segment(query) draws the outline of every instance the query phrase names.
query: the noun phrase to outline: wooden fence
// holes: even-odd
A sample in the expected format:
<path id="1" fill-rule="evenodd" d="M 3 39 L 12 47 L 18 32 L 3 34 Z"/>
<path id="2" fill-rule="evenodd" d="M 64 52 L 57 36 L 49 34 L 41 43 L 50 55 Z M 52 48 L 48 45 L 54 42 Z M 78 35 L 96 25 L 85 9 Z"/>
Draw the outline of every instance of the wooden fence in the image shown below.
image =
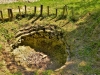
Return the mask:
<path id="1" fill-rule="evenodd" d="M 8 13 L 8 20 L 11 21 L 16 17 L 13 15 L 13 13 L 12 9 L 8 8 L 10 9 L 7 9 Z M 67 6 L 65 5 L 66 6 L 62 7 L 62 11 L 63 11 L 61 15 L 63 16 L 67 16 L 68 14 L 67 10 Z M 0 10 L 0 19 L 3 23 L 5 20 L 5 18 L 4 18 L 2 10 Z M 38 16 L 43 16 L 43 5 L 41 5 L 40 8 L 40 15 Z M 23 15 L 26 16 L 27 14 L 27 6 L 25 4 L 24 8 L 25 10 Z M 47 16 L 51 15 L 50 14 L 50 6 L 47 6 Z M 21 11 L 20 6 L 18 6 L 18 11 L 19 9 L 18 15 L 21 16 L 22 15 L 20 9 Z M 34 13 L 32 14 L 36 15 L 36 12 L 37 8 L 38 7 L 34 6 Z M 58 16 L 58 9 L 56 7 L 55 12 L 55 16 Z M 60 10 L 61 10 L 61 9 L 60 8 Z"/>

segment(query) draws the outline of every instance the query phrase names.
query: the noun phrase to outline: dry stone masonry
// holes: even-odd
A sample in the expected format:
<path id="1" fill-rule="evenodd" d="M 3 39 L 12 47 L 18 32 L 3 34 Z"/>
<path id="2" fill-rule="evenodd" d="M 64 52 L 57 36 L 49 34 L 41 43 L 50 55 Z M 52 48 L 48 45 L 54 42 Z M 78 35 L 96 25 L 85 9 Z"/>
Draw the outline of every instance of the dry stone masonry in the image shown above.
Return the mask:
<path id="1" fill-rule="evenodd" d="M 20 29 L 18 33 L 17 33 L 15 37 L 17 40 L 16 39 L 16 44 L 12 46 L 15 47 L 13 46 L 18 46 L 18 44 L 20 44 L 25 41 L 28 41 L 34 38 L 36 39 L 41 38 L 45 38 L 43 39 L 47 38 L 52 39 L 54 36 L 54 38 L 62 40 L 63 38 L 63 34 L 62 30 L 55 25 L 48 25 L 50 26 L 46 25 L 48 26 L 38 25 L 34 25 L 36 26 L 30 26 Z"/>

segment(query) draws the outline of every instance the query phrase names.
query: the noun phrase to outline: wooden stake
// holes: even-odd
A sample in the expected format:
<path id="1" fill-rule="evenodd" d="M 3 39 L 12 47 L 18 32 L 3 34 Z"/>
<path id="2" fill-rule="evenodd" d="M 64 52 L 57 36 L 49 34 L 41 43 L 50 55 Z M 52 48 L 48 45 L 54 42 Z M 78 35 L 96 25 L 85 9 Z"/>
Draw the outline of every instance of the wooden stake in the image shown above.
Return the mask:
<path id="1" fill-rule="evenodd" d="M 42 17 L 43 13 L 43 5 L 41 5 L 40 10 L 40 14 Z"/>
<path id="2" fill-rule="evenodd" d="M 47 6 L 47 16 L 49 16 L 49 6 Z"/>
<path id="3" fill-rule="evenodd" d="M 56 8 L 56 17 L 58 15 L 57 11 L 59 10 Z"/>
<path id="4" fill-rule="evenodd" d="M 2 22 L 4 21 L 3 15 L 2 11 L 0 11 Z"/>
<path id="5" fill-rule="evenodd" d="M 25 17 L 27 13 L 26 5 L 25 6 Z"/>
<path id="6" fill-rule="evenodd" d="M 67 15 L 65 16 L 67 16 L 68 14 L 67 10 L 67 6 L 66 4 L 63 8 L 63 16 Z"/>
<path id="7" fill-rule="evenodd" d="M 19 13 L 21 16 L 20 6 L 18 6 Z"/>
<path id="8" fill-rule="evenodd" d="M 11 20 L 10 17 L 10 9 L 8 9 L 8 14 L 9 22 Z"/>
<path id="9" fill-rule="evenodd" d="M 11 21 L 13 18 L 13 14 L 12 9 L 10 9 L 11 17 Z"/>
<path id="10" fill-rule="evenodd" d="M 13 20 L 13 14 L 12 9 L 8 9 L 8 15 L 9 21 Z"/>
<path id="11" fill-rule="evenodd" d="M 71 13 L 72 11 L 72 17 L 74 17 L 74 10 L 73 7 Z"/>
<path id="12" fill-rule="evenodd" d="M 36 6 L 34 6 L 34 15 L 36 15 Z"/>

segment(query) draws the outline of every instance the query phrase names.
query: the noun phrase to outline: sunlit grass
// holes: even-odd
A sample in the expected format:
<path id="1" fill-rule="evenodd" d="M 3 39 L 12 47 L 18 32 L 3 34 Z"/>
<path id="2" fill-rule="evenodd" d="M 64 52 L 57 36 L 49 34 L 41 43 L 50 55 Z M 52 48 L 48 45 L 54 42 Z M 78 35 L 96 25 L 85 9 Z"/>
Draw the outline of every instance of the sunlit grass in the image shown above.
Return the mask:
<path id="1" fill-rule="evenodd" d="M 33 7 L 36 6 L 38 7 L 36 8 L 40 8 L 40 5 L 44 5 L 44 14 L 46 12 L 47 6 L 50 6 L 50 10 L 53 10 L 51 11 L 53 12 L 49 11 L 52 13 L 55 13 L 55 8 L 58 8 L 60 10 L 58 11 L 62 10 L 61 7 L 62 9 L 64 5 L 67 5 L 68 13 L 69 11 L 68 16 L 71 16 L 71 12 L 70 12 L 73 8 L 74 13 L 73 11 L 74 15 L 77 15 L 78 19 L 81 15 L 82 16 L 87 13 L 93 11 L 95 9 L 99 8 L 100 4 L 100 1 L 98 0 L 91 0 L 87 1 L 79 0 L 66 0 L 68 1 L 64 0 L 42 0 L 35 2 L 31 3 L 25 2 L 19 2 L 7 4 L 1 4 L 0 7 L 3 7 L 1 8 L 0 9 L 1 11 L 2 9 L 4 13 L 3 14 L 7 16 L 8 12 L 7 14 L 7 9 L 10 8 L 12 8 L 14 12 L 15 11 L 17 10 L 18 12 L 18 6 L 20 6 L 22 11 L 24 12 L 24 9 L 21 8 L 24 8 L 24 5 L 28 5 L 26 6 L 31 8 L 26 10 L 28 11 L 29 9 L 32 13 L 33 11 Z M 61 12 L 60 12 L 58 12 L 60 16 Z M 39 12 L 38 10 L 37 12 Z M 14 13 L 15 15 L 15 12 Z"/>

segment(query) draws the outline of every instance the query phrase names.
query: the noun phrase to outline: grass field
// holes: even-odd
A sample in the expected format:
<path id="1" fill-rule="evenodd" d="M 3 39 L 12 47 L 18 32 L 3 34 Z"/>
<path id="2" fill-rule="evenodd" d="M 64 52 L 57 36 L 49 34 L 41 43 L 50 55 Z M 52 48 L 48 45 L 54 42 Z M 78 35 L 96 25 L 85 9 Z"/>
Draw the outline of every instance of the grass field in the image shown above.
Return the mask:
<path id="1" fill-rule="evenodd" d="M 23 10 L 24 5 L 27 5 L 28 16 L 24 18 L 19 19 L 15 19 L 12 21 L 3 22 L 3 24 L 0 20 L 0 75 L 22 75 L 19 71 L 16 73 L 10 73 L 10 72 L 7 68 L 4 59 L 2 58 L 3 56 L 2 51 L 4 50 L 6 51 L 11 43 L 14 43 L 12 42 L 16 39 L 14 37 L 19 28 L 22 28 L 25 24 L 33 22 L 33 24 L 40 24 L 44 25 L 49 24 L 54 24 L 60 27 L 64 30 L 66 34 L 65 36 L 66 42 L 70 45 L 71 49 L 72 56 L 70 61 L 66 62 L 66 66 L 62 69 L 56 72 L 51 70 L 47 70 L 42 73 L 42 75 L 100 75 L 100 7 L 100 0 L 40 0 L 40 1 L 32 3 L 20 2 L 8 4 L 1 4 L 0 7 L 1 7 L 0 10 L 2 10 L 5 18 L 7 18 L 8 17 L 7 12 L 7 8 L 12 8 L 14 12 L 14 16 L 16 16 L 17 13 L 18 15 L 18 6 L 20 6 L 23 13 L 24 13 L 24 8 Z M 39 9 L 38 11 L 37 9 L 37 15 L 32 17 L 30 15 L 34 14 L 33 13 L 33 7 L 36 6 L 37 6 L 38 9 L 40 8 L 40 5 L 44 5 L 43 17 L 41 17 L 37 18 L 39 14 Z M 68 11 L 67 17 L 65 18 L 62 17 L 62 9 L 64 5 L 67 5 Z M 52 15 L 48 16 L 46 14 L 46 7 L 49 6 L 50 6 L 50 14 Z M 58 8 L 58 16 L 55 17 L 55 9 Z M 35 75 L 39 75 L 38 70 L 37 72 L 36 70 Z"/>

